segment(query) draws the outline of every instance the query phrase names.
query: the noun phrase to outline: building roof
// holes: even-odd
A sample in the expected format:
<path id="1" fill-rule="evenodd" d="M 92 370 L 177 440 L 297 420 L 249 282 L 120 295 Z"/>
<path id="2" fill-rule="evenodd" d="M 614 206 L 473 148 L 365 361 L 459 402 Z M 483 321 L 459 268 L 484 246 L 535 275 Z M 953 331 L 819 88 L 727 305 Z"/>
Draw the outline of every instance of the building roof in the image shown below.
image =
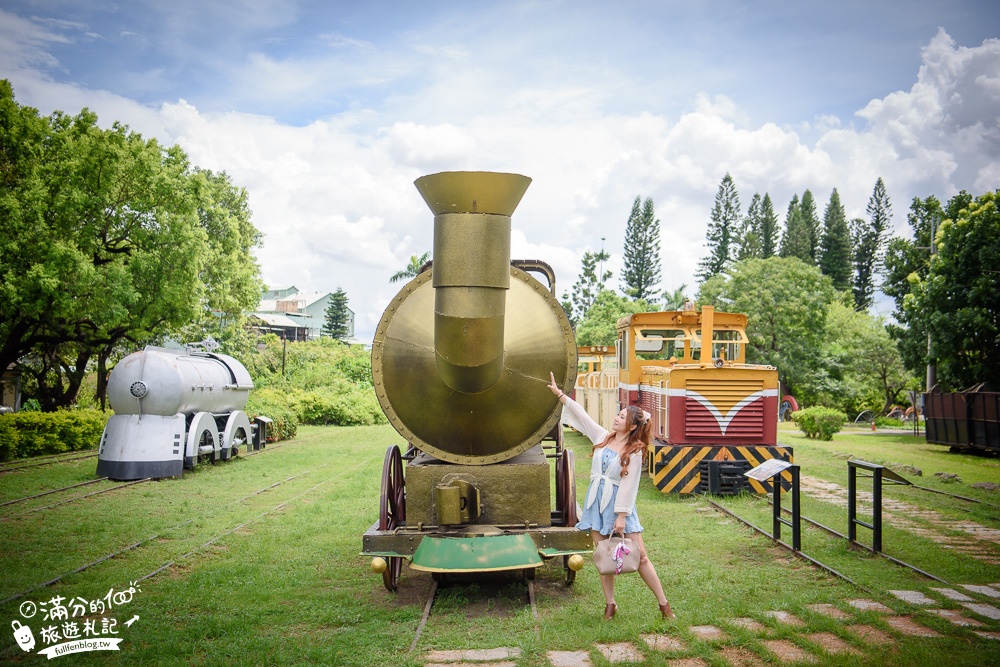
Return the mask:
<path id="1" fill-rule="evenodd" d="M 265 323 L 272 326 L 295 328 L 302 328 L 303 324 L 302 322 L 298 322 L 284 315 L 280 315 L 272 313 L 256 312 L 252 315 Z"/>

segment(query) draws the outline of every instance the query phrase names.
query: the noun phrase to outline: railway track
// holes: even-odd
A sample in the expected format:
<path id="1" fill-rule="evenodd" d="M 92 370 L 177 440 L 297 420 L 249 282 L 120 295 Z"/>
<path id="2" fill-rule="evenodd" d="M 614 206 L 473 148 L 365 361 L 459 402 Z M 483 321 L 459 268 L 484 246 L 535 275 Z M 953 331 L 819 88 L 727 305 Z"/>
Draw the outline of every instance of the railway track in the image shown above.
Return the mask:
<path id="1" fill-rule="evenodd" d="M 109 488 L 89 493 L 79 495 L 45 506 L 33 508 L 20 513 L 0 517 L 0 522 L 9 520 L 37 512 L 50 509 L 81 500 L 152 480 L 150 478 L 119 483 Z M 39 493 L 10 500 L 0 503 L 0 508 L 18 504 L 50 495 L 56 494 L 109 480 L 104 476 L 96 479 L 52 489 Z M 239 456 L 239 458 L 249 458 L 253 456 L 282 448 L 284 443 Z M 46 462 L 38 465 L 47 465 L 68 460 L 73 461 L 80 459 L 64 459 Z M 81 458 L 90 458 L 97 455 L 93 454 Z"/>
<path id="2" fill-rule="evenodd" d="M 3 474 L 33 468 L 69 462 L 75 462 L 96 457 L 98 456 L 98 452 L 91 450 L 83 452 L 74 452 L 36 457 L 26 460 L 22 460 L 10 461 L 0 465 L 0 474 Z"/>
<path id="3" fill-rule="evenodd" d="M 212 512 L 183 521 L 168 527 L 155 534 L 104 555 L 80 566 L 46 581 L 40 582 L 0 601 L 0 606 L 22 598 L 33 592 L 53 585 L 72 575 L 80 573 L 106 561 L 139 548 L 170 533 L 207 517 L 214 516 L 227 509 L 297 478 L 311 473 L 329 464 L 317 468 L 309 469 L 268 485 L 240 498 L 219 506 Z M 253 519 L 221 533 L 194 551 L 174 559 L 138 580 L 145 580 L 180 560 L 185 558 L 244 526 L 278 510 L 294 500 L 299 499 L 300 495 Z"/>

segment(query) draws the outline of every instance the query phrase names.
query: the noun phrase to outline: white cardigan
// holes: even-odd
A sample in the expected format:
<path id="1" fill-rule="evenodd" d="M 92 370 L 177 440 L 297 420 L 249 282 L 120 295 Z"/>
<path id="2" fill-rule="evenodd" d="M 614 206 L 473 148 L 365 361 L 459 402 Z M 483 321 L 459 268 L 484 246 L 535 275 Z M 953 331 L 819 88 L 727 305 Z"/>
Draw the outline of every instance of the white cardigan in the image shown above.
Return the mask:
<path id="1" fill-rule="evenodd" d="M 590 508 L 596 500 L 599 481 L 603 478 L 605 482 L 599 508 L 603 512 L 610 502 L 613 492 L 613 487 L 618 487 L 618 493 L 615 499 L 614 512 L 629 514 L 634 510 L 642 471 L 642 451 L 631 454 L 628 466 L 628 474 L 623 477 L 619 455 L 614 457 L 606 473 L 602 473 L 601 455 L 595 451 L 593 459 L 585 507 Z M 570 414 L 569 422 L 595 444 L 602 442 L 609 432 L 590 417 L 582 407 L 567 395 L 564 407 Z"/>

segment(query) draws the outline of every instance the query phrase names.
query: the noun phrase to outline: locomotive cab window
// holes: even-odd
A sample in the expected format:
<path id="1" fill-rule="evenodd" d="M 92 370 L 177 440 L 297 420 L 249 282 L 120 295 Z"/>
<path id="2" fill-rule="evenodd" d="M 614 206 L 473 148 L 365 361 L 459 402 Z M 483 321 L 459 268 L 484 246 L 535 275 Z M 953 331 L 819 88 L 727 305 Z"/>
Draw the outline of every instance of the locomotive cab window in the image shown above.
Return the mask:
<path id="1" fill-rule="evenodd" d="M 640 331 L 636 343 L 636 358 L 644 360 L 661 360 L 665 361 L 674 358 L 679 361 L 684 358 L 684 351 L 685 331 L 677 329 L 646 329 Z"/>

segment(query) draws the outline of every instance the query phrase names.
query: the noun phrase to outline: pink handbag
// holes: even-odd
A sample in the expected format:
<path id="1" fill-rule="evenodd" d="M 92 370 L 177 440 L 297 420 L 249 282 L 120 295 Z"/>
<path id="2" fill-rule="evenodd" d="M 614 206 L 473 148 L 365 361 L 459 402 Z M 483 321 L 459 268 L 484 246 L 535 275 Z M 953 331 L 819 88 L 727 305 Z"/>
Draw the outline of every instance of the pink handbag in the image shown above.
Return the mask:
<path id="1" fill-rule="evenodd" d="M 614 535 L 598 543 L 592 555 L 599 574 L 618 574 L 636 572 L 639 566 L 640 554 L 633 541 L 622 536 L 617 541 Z"/>

